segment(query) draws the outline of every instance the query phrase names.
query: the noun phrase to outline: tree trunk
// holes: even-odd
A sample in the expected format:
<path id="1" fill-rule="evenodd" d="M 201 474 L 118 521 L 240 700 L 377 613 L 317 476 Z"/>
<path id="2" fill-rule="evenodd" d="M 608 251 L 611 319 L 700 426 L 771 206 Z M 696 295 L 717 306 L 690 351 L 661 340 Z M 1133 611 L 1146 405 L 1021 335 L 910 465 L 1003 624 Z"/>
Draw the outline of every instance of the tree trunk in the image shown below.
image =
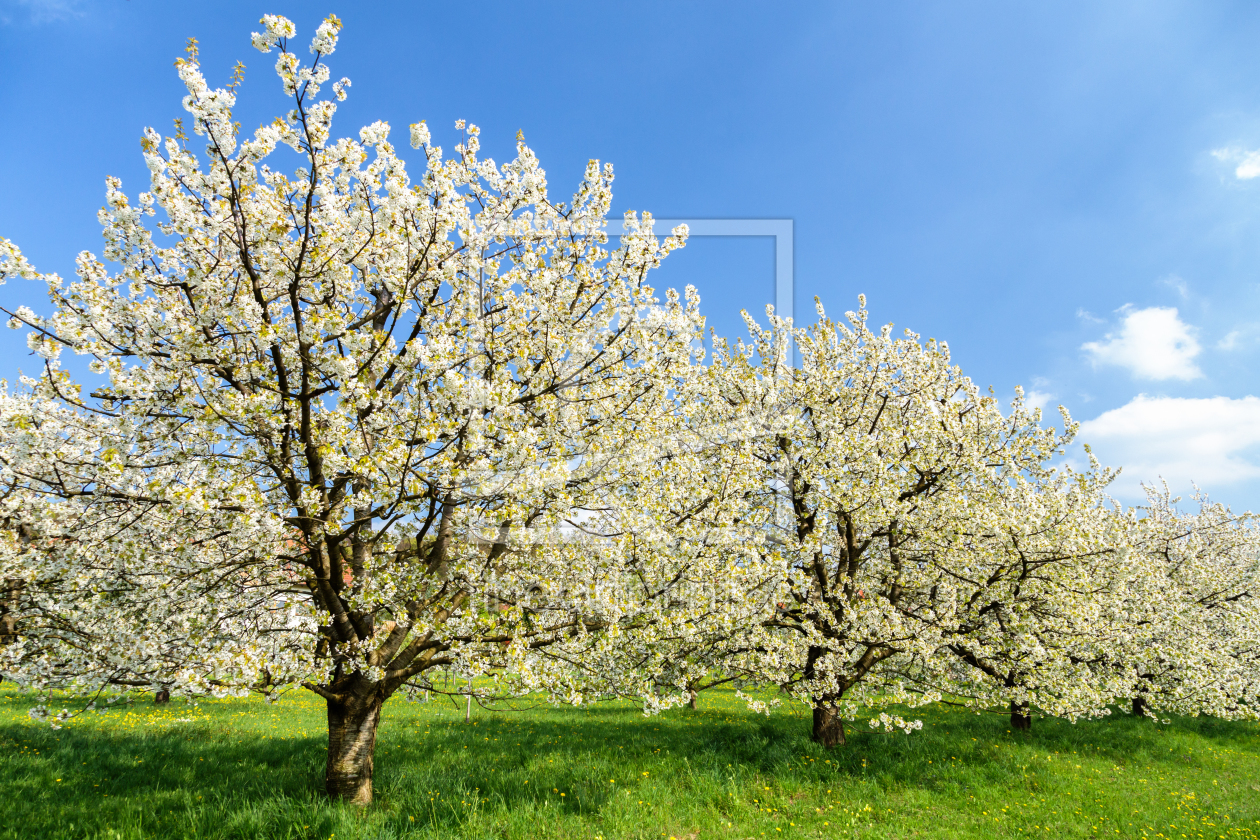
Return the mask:
<path id="1" fill-rule="evenodd" d="M 1010 724 L 1013 730 L 1024 731 L 1030 731 L 1032 721 L 1028 704 L 1018 704 L 1013 701 L 1010 704 Z"/>
<path id="2" fill-rule="evenodd" d="M 693 689 L 689 689 L 689 699 L 688 704 L 689 708 L 693 710 L 697 709 L 697 692 Z"/>
<path id="3" fill-rule="evenodd" d="M 1132 714 L 1135 716 L 1145 716 L 1148 707 L 1145 696 L 1141 695 L 1137 695 L 1132 698 Z"/>
<path id="4" fill-rule="evenodd" d="M 155 694 L 154 704 L 157 705 L 167 704 L 170 700 L 170 691 L 165 687 L 161 687 Z"/>
<path id="5" fill-rule="evenodd" d="M 352 697 L 346 702 L 327 701 L 328 728 L 328 749 L 325 781 L 327 794 L 333 799 L 360 806 L 370 805 L 373 797 L 374 750 L 382 703 L 381 698 L 374 692 L 367 697 Z"/>
<path id="6" fill-rule="evenodd" d="M 812 740 L 820 744 L 825 748 L 830 749 L 836 746 L 845 744 L 843 722 L 835 708 L 817 703 L 813 709 L 813 717 Z"/>

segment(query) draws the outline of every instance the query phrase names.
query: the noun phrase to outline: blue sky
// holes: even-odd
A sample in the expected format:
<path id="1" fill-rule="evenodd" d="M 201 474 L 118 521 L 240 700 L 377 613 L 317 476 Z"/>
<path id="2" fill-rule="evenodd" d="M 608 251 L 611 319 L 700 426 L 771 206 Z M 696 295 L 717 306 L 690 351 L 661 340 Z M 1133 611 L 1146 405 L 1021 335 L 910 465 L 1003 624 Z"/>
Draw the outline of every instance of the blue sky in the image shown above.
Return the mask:
<path id="1" fill-rule="evenodd" d="M 406 125 L 425 118 L 442 146 L 453 146 L 457 117 L 480 124 L 485 153 L 507 160 L 518 128 L 541 157 L 554 191 L 569 193 L 590 157 L 615 163 L 617 210 L 650 210 L 661 218 L 793 218 L 797 315 L 809 315 L 815 294 L 837 315 L 866 293 L 874 319 L 947 340 L 964 372 L 1006 396 L 1020 383 L 1049 406 L 1065 403 L 1104 463 L 1127 468 L 1114 492 L 1135 502 L 1138 482 L 1164 478 L 1183 492 L 1192 480 L 1238 509 L 1260 504 L 1260 256 L 1260 5 L 1238 3 L 745 3 L 503 4 L 223 2 L 197 5 L 146 0 L 0 0 L 0 228 L 40 269 L 70 274 L 79 249 L 101 250 L 96 216 L 106 175 L 118 175 L 132 195 L 147 183 L 137 143 L 145 125 L 168 131 L 183 92 L 171 64 L 190 35 L 200 40 L 202 66 L 212 84 L 224 84 L 238 58 L 249 67 L 238 113 L 248 130 L 285 107 L 269 61 L 248 45 L 263 12 L 290 16 L 303 43 L 328 11 L 346 22 L 332 70 L 353 80 L 350 98 L 337 112 L 342 134 L 384 118 L 402 141 Z M 704 238 L 669 258 L 657 285 L 697 285 L 714 328 L 737 334 L 741 306 L 759 315 L 773 296 L 774 244 L 766 238 Z M 20 333 L 0 332 L 0 377 L 33 367 Z M 0 289 L 5 304 L 41 307 L 41 289 L 13 283 Z"/>

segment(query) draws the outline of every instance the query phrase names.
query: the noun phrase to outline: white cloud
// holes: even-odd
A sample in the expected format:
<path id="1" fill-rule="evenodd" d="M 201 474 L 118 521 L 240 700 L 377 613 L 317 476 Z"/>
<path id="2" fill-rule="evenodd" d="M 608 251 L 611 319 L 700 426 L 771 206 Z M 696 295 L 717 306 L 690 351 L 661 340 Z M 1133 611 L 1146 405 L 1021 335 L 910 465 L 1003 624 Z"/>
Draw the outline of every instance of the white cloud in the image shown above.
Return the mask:
<path id="1" fill-rule="evenodd" d="M 1227 147 L 1214 150 L 1210 153 L 1219 160 L 1226 163 L 1237 163 L 1234 173 L 1236 178 L 1243 180 L 1249 180 L 1260 176 L 1260 150 L 1248 151 L 1239 147 Z"/>
<path id="2" fill-rule="evenodd" d="M 1050 393 L 1034 389 L 1027 392 L 1025 396 L 1025 402 L 1031 408 L 1039 408 L 1044 410 L 1054 395 Z"/>
<path id="3" fill-rule="evenodd" d="M 1198 399 L 1138 396 L 1127 404 L 1081 424 L 1079 440 L 1090 444 L 1105 466 L 1122 466 L 1124 470 L 1112 492 L 1138 496 L 1140 482 L 1155 483 L 1163 478 L 1178 492 L 1185 492 L 1193 481 L 1207 491 L 1260 477 L 1260 398 L 1251 395 L 1236 400 L 1222 396 Z"/>
<path id="4" fill-rule="evenodd" d="M 1190 380 L 1203 375 L 1192 359 L 1202 351 L 1195 337 L 1193 328 L 1181 321 L 1176 308 L 1154 307 L 1134 311 L 1127 306 L 1119 311 L 1125 314 L 1120 331 L 1106 334 L 1104 342 L 1088 342 L 1081 347 L 1089 353 L 1096 364 L 1114 365 L 1126 368 L 1137 378 L 1157 380 L 1174 379 Z"/>
<path id="5" fill-rule="evenodd" d="M 1229 351 L 1237 348 L 1241 337 L 1241 332 L 1238 330 L 1233 330 L 1228 333 L 1218 341 L 1217 346 L 1219 350 Z"/>

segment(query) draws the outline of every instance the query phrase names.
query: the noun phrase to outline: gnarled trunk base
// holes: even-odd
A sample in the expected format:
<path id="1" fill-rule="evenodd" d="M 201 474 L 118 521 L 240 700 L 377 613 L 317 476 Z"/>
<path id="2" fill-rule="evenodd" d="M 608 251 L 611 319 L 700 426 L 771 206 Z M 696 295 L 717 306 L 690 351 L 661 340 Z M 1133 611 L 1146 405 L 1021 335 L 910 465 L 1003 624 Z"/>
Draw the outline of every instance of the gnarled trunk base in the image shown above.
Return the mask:
<path id="1" fill-rule="evenodd" d="M 812 740 L 829 749 L 839 745 L 844 745 L 845 741 L 843 722 L 837 711 L 834 707 L 818 704 L 813 707 L 813 715 Z"/>
<path id="2" fill-rule="evenodd" d="M 327 794 L 333 799 L 360 806 L 372 803 L 373 791 L 374 750 L 382 703 L 379 697 L 373 695 L 368 697 L 354 697 L 343 703 L 327 700 L 328 732 L 329 739 L 325 781 Z"/>
<path id="3" fill-rule="evenodd" d="M 155 693 L 154 704 L 157 705 L 167 704 L 170 700 L 170 692 L 166 687 L 162 687 Z"/>
<path id="4" fill-rule="evenodd" d="M 1010 724 L 1013 730 L 1020 731 L 1031 731 L 1032 720 L 1028 704 L 1018 704 L 1012 701 L 1010 705 Z"/>

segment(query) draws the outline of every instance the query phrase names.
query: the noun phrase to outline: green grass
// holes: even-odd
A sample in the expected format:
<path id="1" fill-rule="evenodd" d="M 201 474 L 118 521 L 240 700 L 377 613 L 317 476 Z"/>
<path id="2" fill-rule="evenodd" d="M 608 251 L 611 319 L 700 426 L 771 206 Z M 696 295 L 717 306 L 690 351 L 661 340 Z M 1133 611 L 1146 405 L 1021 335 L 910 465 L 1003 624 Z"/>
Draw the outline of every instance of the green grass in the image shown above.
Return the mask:
<path id="1" fill-rule="evenodd" d="M 365 814 L 329 804 L 321 796 L 325 738 L 322 707 L 313 696 L 290 695 L 271 707 L 259 701 L 215 701 L 154 707 L 147 701 L 83 716 L 55 731 L 26 717 L 32 698 L 0 686 L 0 838 L 536 838 L 800 837 L 925 838 L 1260 837 L 1260 725 L 1185 718 L 1163 727 L 1123 715 L 1078 725 L 1037 719 L 1032 734 L 1009 733 L 1005 718 L 939 708 L 920 711 L 924 731 L 908 736 L 853 727 L 849 745 L 829 754 L 809 742 L 805 710 L 753 716 L 729 693 L 705 692 L 698 711 L 680 709 L 649 719 L 627 704 L 491 713 L 476 709 L 471 726 L 451 703 L 387 703 L 376 758 L 376 804 Z"/>

